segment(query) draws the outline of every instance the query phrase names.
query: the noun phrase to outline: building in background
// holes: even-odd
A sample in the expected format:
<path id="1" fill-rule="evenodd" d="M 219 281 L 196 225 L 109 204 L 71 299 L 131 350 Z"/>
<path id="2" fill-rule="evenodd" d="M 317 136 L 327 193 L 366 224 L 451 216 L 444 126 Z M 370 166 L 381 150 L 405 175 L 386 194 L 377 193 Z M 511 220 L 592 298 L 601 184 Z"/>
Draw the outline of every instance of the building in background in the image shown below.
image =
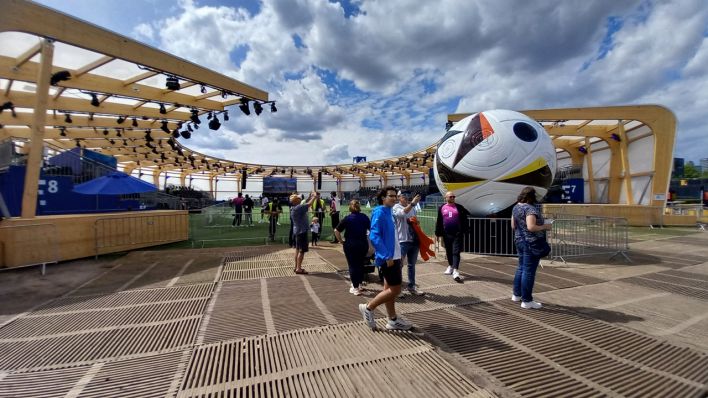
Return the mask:
<path id="1" fill-rule="evenodd" d="M 683 177 L 684 173 L 684 158 L 674 158 L 673 161 L 672 178 L 679 178 Z"/>

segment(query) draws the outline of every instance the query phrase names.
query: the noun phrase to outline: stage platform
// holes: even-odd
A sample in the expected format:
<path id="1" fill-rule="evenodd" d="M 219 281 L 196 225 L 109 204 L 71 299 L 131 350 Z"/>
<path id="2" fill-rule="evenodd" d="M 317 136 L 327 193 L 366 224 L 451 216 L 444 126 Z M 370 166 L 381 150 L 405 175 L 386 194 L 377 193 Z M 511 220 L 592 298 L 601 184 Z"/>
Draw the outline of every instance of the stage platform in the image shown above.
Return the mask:
<path id="1" fill-rule="evenodd" d="M 561 265 L 543 261 L 536 280 L 535 298 L 545 304 L 542 310 L 524 310 L 510 300 L 515 258 L 464 255 L 461 284 L 442 274 L 445 267 L 443 259 L 418 264 L 417 280 L 425 297 L 404 296 L 397 305 L 400 314 L 415 324 L 411 332 L 370 331 L 363 322 L 356 306 L 373 296 L 382 286 L 372 281 L 365 296 L 349 295 L 346 265 L 340 246 L 324 244 L 306 254 L 304 265 L 311 275 L 294 275 L 291 249 L 281 246 L 180 250 L 133 251 L 126 255 L 70 261 L 50 266 L 43 277 L 35 267 L 0 272 L 0 397 L 337 397 L 425 396 L 430 397 L 567 397 L 571 396 L 706 397 L 708 378 L 708 232 L 677 233 L 647 230 L 632 233 L 630 264 L 619 258 L 588 258 Z M 385 314 L 378 311 L 378 325 L 383 328 Z"/>

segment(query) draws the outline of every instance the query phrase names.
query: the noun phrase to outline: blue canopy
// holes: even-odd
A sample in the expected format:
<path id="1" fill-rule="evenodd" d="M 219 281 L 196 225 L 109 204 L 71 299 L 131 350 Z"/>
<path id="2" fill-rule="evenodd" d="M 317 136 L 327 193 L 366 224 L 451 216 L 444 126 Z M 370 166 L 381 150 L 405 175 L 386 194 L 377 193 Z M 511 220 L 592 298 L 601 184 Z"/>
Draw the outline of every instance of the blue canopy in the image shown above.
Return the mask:
<path id="1" fill-rule="evenodd" d="M 115 195 L 139 193 L 156 191 L 158 189 L 153 185 L 121 172 L 113 172 L 109 174 L 75 186 L 73 191 L 80 194 L 97 195 Z"/>

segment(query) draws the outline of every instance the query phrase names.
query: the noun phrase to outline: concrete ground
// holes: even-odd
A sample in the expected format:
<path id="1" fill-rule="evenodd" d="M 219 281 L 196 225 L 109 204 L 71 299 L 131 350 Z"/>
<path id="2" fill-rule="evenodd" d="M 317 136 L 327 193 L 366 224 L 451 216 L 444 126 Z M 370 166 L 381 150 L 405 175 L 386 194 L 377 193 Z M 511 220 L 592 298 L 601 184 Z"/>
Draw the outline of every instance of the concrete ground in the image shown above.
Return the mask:
<path id="1" fill-rule="evenodd" d="M 384 332 L 385 312 L 377 311 L 379 331 L 368 330 L 356 308 L 382 289 L 373 275 L 364 296 L 349 295 L 346 265 L 340 246 L 325 244 L 307 253 L 304 265 L 310 275 L 294 275 L 291 249 L 281 246 L 131 252 L 125 255 L 81 260 L 49 266 L 45 277 L 35 268 L 0 271 L 0 397 L 154 397 L 407 396 L 452 397 L 572 396 L 705 397 L 708 389 L 708 232 L 676 235 L 649 233 L 631 242 L 630 262 L 608 256 L 577 258 L 566 264 L 543 261 L 537 276 L 534 297 L 545 305 L 542 310 L 523 310 L 509 299 L 516 258 L 465 255 L 461 267 L 465 280 L 458 284 L 442 273 L 446 265 L 443 256 L 417 265 L 417 282 L 426 297 L 405 295 L 398 302 L 397 311 L 416 326 L 409 332 Z"/>

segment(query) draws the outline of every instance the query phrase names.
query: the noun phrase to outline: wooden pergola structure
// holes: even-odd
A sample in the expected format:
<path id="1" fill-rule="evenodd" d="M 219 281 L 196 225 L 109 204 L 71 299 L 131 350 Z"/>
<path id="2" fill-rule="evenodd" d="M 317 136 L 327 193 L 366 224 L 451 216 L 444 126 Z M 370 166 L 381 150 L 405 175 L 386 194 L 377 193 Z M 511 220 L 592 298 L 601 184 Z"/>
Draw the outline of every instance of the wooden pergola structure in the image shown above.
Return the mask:
<path id="1" fill-rule="evenodd" d="M 181 141 L 193 134 L 203 134 L 210 122 L 228 117 L 228 107 L 261 108 L 275 105 L 266 92 L 182 59 L 37 4 L 21 0 L 3 1 L 3 12 L 0 16 L 0 30 L 12 33 L 6 39 L 18 47 L 7 49 L 12 55 L 0 55 L 0 102 L 5 110 L 0 116 L 0 139 L 7 138 L 26 140 L 23 150 L 28 156 L 22 207 L 22 218 L 33 218 L 36 211 L 38 180 L 45 142 L 59 148 L 70 149 L 78 146 L 114 156 L 128 174 L 135 168 L 145 166 L 157 177 L 161 171 L 176 170 L 183 175 L 204 170 L 239 172 L 248 166 L 234 162 L 225 162 L 202 155 L 183 146 Z"/>

